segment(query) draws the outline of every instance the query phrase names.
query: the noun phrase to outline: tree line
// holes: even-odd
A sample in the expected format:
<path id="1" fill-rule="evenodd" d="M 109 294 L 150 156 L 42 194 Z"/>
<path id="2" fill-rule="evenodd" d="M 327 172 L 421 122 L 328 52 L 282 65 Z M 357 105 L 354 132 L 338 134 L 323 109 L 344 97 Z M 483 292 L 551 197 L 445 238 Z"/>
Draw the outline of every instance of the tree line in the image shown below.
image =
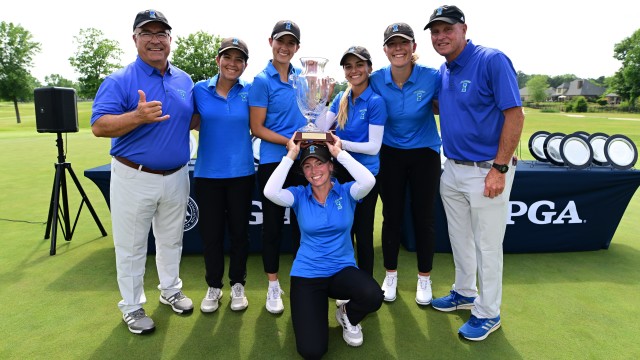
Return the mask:
<path id="1" fill-rule="evenodd" d="M 80 98 L 93 99 L 100 85 L 107 75 L 122 67 L 120 57 L 123 53 L 118 41 L 105 38 L 104 32 L 94 28 L 81 29 L 74 39 L 77 51 L 68 59 L 76 73 L 80 74 L 77 81 L 66 79 L 58 74 L 51 74 L 45 77 L 45 85 L 31 75 L 30 71 L 33 66 L 33 57 L 41 51 L 41 44 L 34 41 L 31 33 L 21 26 L 3 21 L 0 24 L 0 100 L 13 102 L 15 109 L 17 122 L 21 123 L 17 104 L 21 101 L 33 101 L 33 89 L 44 86 L 54 86 L 75 88 Z M 188 73 L 195 82 L 206 79 L 218 73 L 217 64 L 213 60 L 220 46 L 222 37 L 201 31 L 183 37 L 178 37 L 174 42 L 171 58 L 172 63 Z M 614 58 L 622 62 L 621 68 L 611 77 L 607 78 L 603 76 L 591 80 L 598 85 L 607 87 L 609 92 L 614 92 L 634 106 L 640 92 L 640 28 L 635 33 L 614 46 Z M 518 71 L 517 76 L 519 87 L 530 87 L 537 93 L 550 87 L 554 88 L 578 78 L 571 74 L 550 77 L 546 75 L 528 75 Z M 338 83 L 334 90 L 334 94 L 346 88 L 346 83 Z"/>

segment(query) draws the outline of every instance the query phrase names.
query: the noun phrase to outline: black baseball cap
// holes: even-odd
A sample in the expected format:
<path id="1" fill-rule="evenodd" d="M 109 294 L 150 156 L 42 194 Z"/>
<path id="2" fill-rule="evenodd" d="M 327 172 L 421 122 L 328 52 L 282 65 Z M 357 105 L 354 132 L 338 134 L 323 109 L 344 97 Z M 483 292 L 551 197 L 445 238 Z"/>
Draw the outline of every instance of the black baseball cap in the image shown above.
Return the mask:
<path id="1" fill-rule="evenodd" d="M 312 144 L 302 150 L 300 157 L 300 162 L 301 166 L 309 157 L 314 157 L 318 159 L 324 163 L 331 159 L 331 155 L 329 150 L 327 146 L 322 145 Z"/>
<path id="2" fill-rule="evenodd" d="M 149 10 L 145 10 L 138 13 L 134 21 L 133 30 L 146 24 L 150 22 L 160 22 L 164 24 L 167 28 L 167 29 L 171 30 L 172 28 L 169 24 L 167 18 L 159 11 L 154 10 L 150 8 Z"/>
<path id="3" fill-rule="evenodd" d="M 458 7 L 451 5 L 444 5 L 435 9 L 430 17 L 429 21 L 425 27 L 424 30 L 428 29 L 434 22 L 439 21 L 448 22 L 446 23 L 453 24 L 460 23 L 465 24 L 465 18 L 464 14 Z"/>
<path id="4" fill-rule="evenodd" d="M 236 49 L 242 52 L 245 56 L 245 61 L 249 56 L 249 51 L 247 46 L 245 42 L 238 38 L 233 37 L 229 37 L 222 40 L 219 51 L 218 50 L 218 55 L 221 55 L 225 51 L 232 49 Z"/>
<path id="5" fill-rule="evenodd" d="M 414 33 L 412 29 L 408 24 L 404 23 L 395 23 L 388 26 L 384 33 L 384 45 L 392 38 L 398 36 L 402 37 L 409 40 L 414 41 Z"/>
<path id="6" fill-rule="evenodd" d="M 368 61 L 367 62 L 371 65 L 372 63 L 370 54 L 366 48 L 361 46 L 351 46 L 343 55 L 341 59 L 339 64 L 340 66 L 344 65 L 345 59 L 349 54 L 354 55 L 362 60 Z"/>
<path id="7" fill-rule="evenodd" d="M 288 20 L 282 20 L 277 22 L 273 29 L 271 37 L 276 40 L 285 35 L 293 35 L 300 44 L 300 30 L 298 26 L 295 22 Z"/>

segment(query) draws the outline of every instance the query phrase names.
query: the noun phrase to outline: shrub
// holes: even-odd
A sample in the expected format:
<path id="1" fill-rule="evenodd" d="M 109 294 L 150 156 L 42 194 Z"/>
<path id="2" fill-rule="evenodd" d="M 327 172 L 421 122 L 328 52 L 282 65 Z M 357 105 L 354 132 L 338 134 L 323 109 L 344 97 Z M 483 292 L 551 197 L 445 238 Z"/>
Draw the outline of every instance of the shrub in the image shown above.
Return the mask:
<path id="1" fill-rule="evenodd" d="M 565 112 L 573 112 L 573 103 L 569 102 L 567 104 L 566 102 L 565 108 Z"/>
<path id="2" fill-rule="evenodd" d="M 588 110 L 588 104 L 585 98 L 581 96 L 577 96 L 579 97 L 576 97 L 573 103 L 576 112 L 587 112 Z"/>

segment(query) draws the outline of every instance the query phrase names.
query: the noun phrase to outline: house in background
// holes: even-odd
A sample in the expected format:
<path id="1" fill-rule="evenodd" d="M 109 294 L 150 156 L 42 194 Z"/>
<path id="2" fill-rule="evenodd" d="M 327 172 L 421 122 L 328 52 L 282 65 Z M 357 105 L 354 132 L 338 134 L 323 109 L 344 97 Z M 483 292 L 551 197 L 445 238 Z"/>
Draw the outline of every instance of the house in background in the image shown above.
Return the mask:
<path id="1" fill-rule="evenodd" d="M 555 88 L 554 94 L 552 96 L 552 100 L 550 101 L 565 101 L 566 99 L 566 95 L 565 95 L 569 88 L 569 82 L 566 82 Z"/>
<path id="2" fill-rule="evenodd" d="M 566 100 L 570 100 L 575 97 L 579 96 L 583 96 L 588 100 L 596 100 L 602 96 L 606 92 L 606 87 L 596 85 L 588 80 L 580 79 L 570 81 L 567 91 L 563 94 L 566 98 Z"/>
<path id="3" fill-rule="evenodd" d="M 522 101 L 524 102 L 533 101 L 529 92 L 529 89 L 526 87 L 519 89 L 521 102 Z M 545 90 L 546 97 L 545 101 L 553 101 L 552 97 L 555 91 L 555 89 L 551 87 L 550 87 Z"/>
<path id="4" fill-rule="evenodd" d="M 606 98 L 609 105 L 615 105 L 620 104 L 621 100 L 621 98 L 618 94 L 614 93 L 610 93 L 604 96 Z"/>
<path id="5" fill-rule="evenodd" d="M 599 86 L 586 79 L 577 79 L 570 82 L 564 83 L 554 89 L 553 87 L 546 90 L 549 95 L 549 100 L 554 101 L 567 101 L 578 96 L 582 96 L 589 100 L 595 100 L 601 97 L 606 92 L 606 87 Z M 520 90 L 521 101 L 530 101 L 530 95 L 527 88 L 525 87 Z M 618 104 L 619 102 L 619 96 L 618 98 Z"/>

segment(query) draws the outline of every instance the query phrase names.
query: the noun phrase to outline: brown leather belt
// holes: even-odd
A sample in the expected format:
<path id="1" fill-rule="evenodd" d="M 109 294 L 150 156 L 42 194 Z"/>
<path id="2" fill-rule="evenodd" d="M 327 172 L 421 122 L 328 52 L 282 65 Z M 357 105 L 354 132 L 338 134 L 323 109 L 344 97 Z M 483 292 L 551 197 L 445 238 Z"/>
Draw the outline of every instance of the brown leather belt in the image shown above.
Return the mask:
<path id="1" fill-rule="evenodd" d="M 455 164 L 471 166 L 476 166 L 480 168 L 491 169 L 492 165 L 490 162 L 486 161 L 479 162 L 467 161 L 457 160 L 453 160 Z"/>
<path id="2" fill-rule="evenodd" d="M 165 176 L 170 175 L 178 171 L 184 167 L 184 165 L 178 167 L 173 169 L 165 170 L 155 170 L 135 163 L 123 157 L 118 156 L 114 156 L 115 159 L 124 165 L 134 169 L 149 173 L 161 175 Z"/>

